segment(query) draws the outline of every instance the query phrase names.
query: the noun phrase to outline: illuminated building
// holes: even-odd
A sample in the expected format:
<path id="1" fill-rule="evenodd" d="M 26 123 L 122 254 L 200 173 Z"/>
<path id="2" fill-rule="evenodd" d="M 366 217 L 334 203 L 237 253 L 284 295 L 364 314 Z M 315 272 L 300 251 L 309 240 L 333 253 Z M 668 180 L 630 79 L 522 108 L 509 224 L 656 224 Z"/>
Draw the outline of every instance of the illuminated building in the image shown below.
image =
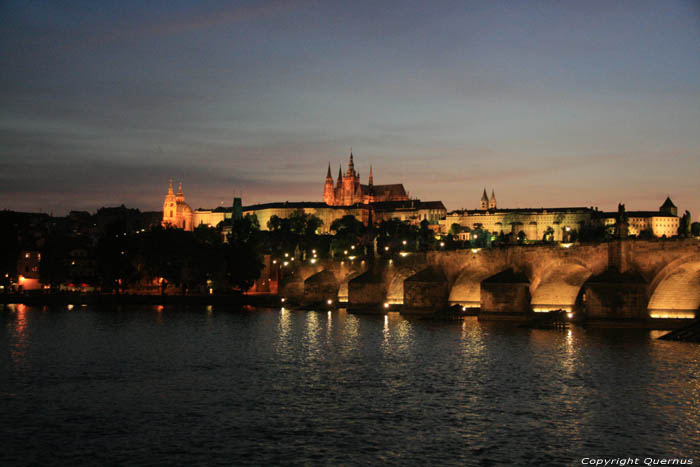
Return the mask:
<path id="1" fill-rule="evenodd" d="M 505 209 L 497 208 L 495 195 L 493 191 L 490 199 L 485 189 L 479 203 L 480 209 L 455 211 L 448 213 L 444 219 L 440 221 L 440 231 L 447 234 L 453 224 L 457 224 L 465 230 L 459 235 L 461 240 L 470 240 L 470 231 L 480 229 L 497 235 L 508 234 L 520 235 L 529 240 L 546 240 L 563 242 L 568 241 L 585 226 L 602 225 L 613 230 L 619 216 L 618 212 L 605 213 L 592 208 L 583 207 Z M 670 237 L 676 235 L 680 224 L 676 207 L 668 197 L 658 211 L 636 211 L 626 212 L 629 226 L 629 235 L 639 235 L 642 231 L 647 230 L 657 237 Z"/>
<path id="2" fill-rule="evenodd" d="M 408 201 L 409 198 L 402 184 L 374 185 L 373 180 L 372 167 L 370 166 L 368 184 L 364 185 L 360 183 L 360 173 L 355 171 L 353 156 L 351 151 L 347 172 L 343 175 L 341 167 L 339 170 L 338 176 L 335 186 L 331 173 L 331 169 L 329 164 L 324 187 L 323 202 L 331 206 L 348 206 L 356 204 L 369 204 L 378 202 L 399 201 Z"/>
<path id="3" fill-rule="evenodd" d="M 168 191 L 165 197 L 163 207 L 163 214 L 162 225 L 166 227 L 170 226 L 180 228 L 186 230 L 193 230 L 193 225 L 200 225 L 194 223 L 194 214 L 192 209 L 185 201 L 185 197 L 182 191 L 182 182 L 179 182 L 178 193 L 174 194 L 171 180 L 170 179 Z"/>
<path id="4" fill-rule="evenodd" d="M 677 215 L 677 208 L 668 196 L 665 201 L 660 207 L 658 211 L 624 211 L 627 218 L 628 235 L 639 235 L 643 232 L 649 232 L 656 237 L 672 237 L 677 235 L 680 224 L 680 219 Z M 614 228 L 617 223 L 617 213 L 604 213 L 604 225 L 609 228 Z"/>

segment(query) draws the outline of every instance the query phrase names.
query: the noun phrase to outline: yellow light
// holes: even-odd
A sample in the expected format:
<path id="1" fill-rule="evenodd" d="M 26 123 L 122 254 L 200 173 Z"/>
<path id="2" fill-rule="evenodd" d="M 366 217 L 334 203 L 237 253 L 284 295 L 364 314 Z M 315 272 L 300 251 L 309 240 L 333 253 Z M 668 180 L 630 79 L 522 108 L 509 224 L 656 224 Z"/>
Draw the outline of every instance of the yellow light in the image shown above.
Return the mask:
<path id="1" fill-rule="evenodd" d="M 273 260 L 272 264 L 273 262 L 273 264 L 277 264 L 277 260 Z"/>
<path id="2" fill-rule="evenodd" d="M 353 260 L 357 257 L 355 256 L 349 256 L 350 261 L 351 260 Z"/>
<path id="3" fill-rule="evenodd" d="M 695 311 L 650 311 L 650 317 L 656 319 L 695 319 Z"/>
<path id="4" fill-rule="evenodd" d="M 283 304 L 286 300 L 286 298 L 282 297 L 281 300 L 281 301 Z"/>
<path id="5" fill-rule="evenodd" d="M 67 304 L 67 308 L 69 311 L 74 309 L 74 305 L 73 304 L 69 304 L 68 306 Z"/>
<path id="6" fill-rule="evenodd" d="M 347 255 L 348 253 L 348 251 L 346 250 L 344 250 L 344 254 Z"/>
<path id="7" fill-rule="evenodd" d="M 311 264 L 315 264 L 317 260 L 315 258 L 311 258 L 313 259 L 310 259 Z"/>
<path id="8" fill-rule="evenodd" d="M 388 302 L 385 302 L 383 305 L 385 309 L 388 309 L 390 305 L 389 304 Z"/>
<path id="9" fill-rule="evenodd" d="M 287 266 L 289 263 L 290 262 L 286 261 L 283 263 L 283 266 Z"/>
<path id="10" fill-rule="evenodd" d="M 333 301 L 334 300 L 328 299 L 327 302 L 328 305 L 332 305 Z"/>
<path id="11" fill-rule="evenodd" d="M 569 248 L 574 244 L 570 243 L 562 243 L 559 245 L 563 248 Z"/>
<path id="12" fill-rule="evenodd" d="M 462 306 L 461 308 L 463 312 L 466 311 L 467 307 L 466 306 Z"/>
<path id="13" fill-rule="evenodd" d="M 568 312 L 570 313 L 567 313 L 567 317 L 570 319 L 572 319 L 574 315 L 572 312 Z"/>
<path id="14" fill-rule="evenodd" d="M 390 250 L 389 249 L 388 245 L 387 247 L 386 245 L 384 249 L 386 250 L 384 251 L 386 251 Z"/>
<path id="15" fill-rule="evenodd" d="M 407 243 L 406 239 L 405 241 L 404 239 L 402 242 L 403 245 L 406 245 Z"/>
<path id="16" fill-rule="evenodd" d="M 316 250 L 314 248 L 312 251 L 312 254 L 316 254 Z"/>
<path id="17" fill-rule="evenodd" d="M 472 247 L 471 252 L 475 254 L 479 252 L 481 250 L 478 248 L 473 248 Z"/>
<path id="18" fill-rule="evenodd" d="M 440 242 L 440 247 L 444 247 L 445 245 L 445 243 L 444 242 Z"/>
<path id="19" fill-rule="evenodd" d="M 409 253 L 407 252 L 402 251 L 401 253 L 400 251 L 400 256 L 405 257 L 409 255 Z"/>
<path id="20" fill-rule="evenodd" d="M 289 254 L 287 253 L 284 254 L 285 257 L 289 257 Z"/>
<path id="21" fill-rule="evenodd" d="M 354 244 L 353 246 L 352 244 L 351 249 L 354 250 L 355 248 Z"/>
<path id="22" fill-rule="evenodd" d="M 209 293 L 210 295 L 213 294 L 213 288 L 209 288 Z"/>

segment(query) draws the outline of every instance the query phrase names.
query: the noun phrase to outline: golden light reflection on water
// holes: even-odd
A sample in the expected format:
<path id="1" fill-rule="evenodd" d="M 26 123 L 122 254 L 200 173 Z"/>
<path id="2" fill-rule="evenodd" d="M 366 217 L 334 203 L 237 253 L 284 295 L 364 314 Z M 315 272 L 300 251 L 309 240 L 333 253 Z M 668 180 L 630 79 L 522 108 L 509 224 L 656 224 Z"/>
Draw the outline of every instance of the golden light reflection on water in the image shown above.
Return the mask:
<path id="1" fill-rule="evenodd" d="M 342 335 L 345 346 L 345 350 L 349 353 L 357 349 L 359 330 L 359 318 L 351 313 L 344 312 L 344 325 L 339 327 L 342 329 Z"/>
<path id="2" fill-rule="evenodd" d="M 485 330 L 476 317 L 463 317 L 461 325 L 461 339 L 463 347 L 464 356 L 475 357 L 479 357 L 483 355 L 484 351 L 484 340 Z"/>
<path id="3" fill-rule="evenodd" d="M 326 343 L 330 343 L 332 335 L 332 331 L 333 321 L 332 311 L 329 310 L 327 313 L 326 334 Z"/>
<path id="4" fill-rule="evenodd" d="M 285 355 L 291 352 L 292 344 L 290 341 L 291 331 L 291 320 L 290 311 L 282 307 L 279 312 L 278 329 L 278 340 L 276 348 L 278 354 Z"/>
<path id="5" fill-rule="evenodd" d="M 319 335 L 320 327 L 318 318 L 319 314 L 318 312 L 306 312 L 305 321 L 305 329 L 304 340 L 307 346 L 308 352 L 317 356 L 320 352 L 320 344 Z"/>
<path id="6" fill-rule="evenodd" d="M 12 311 L 14 311 L 16 317 L 12 334 L 13 340 L 11 355 L 13 361 L 17 364 L 21 362 L 24 359 L 27 342 L 28 308 L 23 304 L 11 304 L 7 307 Z"/>

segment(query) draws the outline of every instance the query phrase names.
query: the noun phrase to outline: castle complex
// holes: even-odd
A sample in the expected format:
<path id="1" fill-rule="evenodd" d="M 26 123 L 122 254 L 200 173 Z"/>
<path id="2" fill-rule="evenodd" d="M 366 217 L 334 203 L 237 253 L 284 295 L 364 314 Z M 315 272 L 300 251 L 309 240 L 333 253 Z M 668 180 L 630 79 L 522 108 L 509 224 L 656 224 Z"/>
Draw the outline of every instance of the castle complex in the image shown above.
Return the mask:
<path id="1" fill-rule="evenodd" d="M 487 231 L 494 235 L 511 234 L 518 235 L 527 240 L 543 240 L 567 242 L 584 228 L 600 224 L 612 231 L 616 228 L 620 216 L 619 212 L 603 212 L 587 207 L 504 209 L 498 209 L 494 190 L 489 198 L 485 189 L 479 203 L 479 209 L 454 211 L 449 213 L 440 222 L 440 231 L 447 234 L 456 223 L 461 229 L 459 236 L 462 240 L 472 239 L 472 231 Z M 680 224 L 676 207 L 668 197 L 658 211 L 632 211 L 624 213 L 626 234 L 631 235 L 638 235 L 644 231 L 650 231 L 654 237 L 671 237 L 676 235 Z"/>
<path id="2" fill-rule="evenodd" d="M 474 231 L 476 236 L 485 231 L 494 235 L 513 234 L 520 238 L 535 241 L 542 240 L 569 242 L 585 227 L 600 226 L 617 231 L 622 227 L 619 223 L 623 218 L 625 235 L 637 235 L 648 232 L 657 237 L 671 237 L 677 235 L 680 222 L 676 207 L 668 197 L 658 211 L 642 211 L 618 212 L 603 212 L 587 207 L 512 209 L 498 208 L 494 189 L 489 197 L 485 188 L 479 202 L 479 209 L 447 212 L 441 201 L 425 202 L 409 198 L 402 184 L 374 185 L 371 165 L 367 185 L 361 184 L 359 172 L 355 170 L 354 157 L 351 150 L 348 168 L 344 174 L 340 168 L 337 179 L 333 180 L 329 163 L 321 202 L 281 202 L 261 204 L 239 208 L 243 215 L 253 214 L 257 216 L 261 229 L 266 230 L 268 221 L 274 216 L 286 218 L 298 211 L 317 216 L 323 223 L 318 233 L 329 233 L 332 222 L 350 214 L 366 225 L 379 223 L 385 220 L 396 219 L 415 225 L 426 221 L 435 232 L 446 234 L 452 230 L 455 224 L 460 227 L 459 239 L 470 240 Z M 232 216 L 233 208 L 219 208 L 212 210 L 192 210 L 186 202 L 181 181 L 175 194 L 171 180 L 164 200 L 162 225 L 191 230 L 200 225 L 215 226 Z"/>
<path id="3" fill-rule="evenodd" d="M 242 208 L 242 214 L 256 214 L 261 228 L 266 231 L 268 221 L 274 216 L 286 218 L 298 211 L 317 216 L 323 223 L 318 233 L 329 233 L 331 224 L 336 220 L 348 215 L 354 216 L 365 225 L 391 219 L 396 219 L 416 225 L 426 220 L 433 229 L 437 231 L 439 221 L 445 217 L 446 210 L 442 202 L 438 201 L 425 202 L 409 198 L 402 184 L 374 185 L 371 166 L 367 185 L 360 184 L 360 174 L 355 170 L 354 157 L 351 151 L 348 167 L 344 175 L 340 168 L 336 183 L 332 178 L 329 164 L 324 186 L 323 201 L 317 202 L 278 202 L 247 206 Z M 173 192 L 171 180 L 164 202 L 162 225 L 191 230 L 200 225 L 214 227 L 226 219 L 231 219 L 232 208 L 219 208 L 212 210 L 192 210 L 185 200 L 180 182 L 177 195 Z"/>

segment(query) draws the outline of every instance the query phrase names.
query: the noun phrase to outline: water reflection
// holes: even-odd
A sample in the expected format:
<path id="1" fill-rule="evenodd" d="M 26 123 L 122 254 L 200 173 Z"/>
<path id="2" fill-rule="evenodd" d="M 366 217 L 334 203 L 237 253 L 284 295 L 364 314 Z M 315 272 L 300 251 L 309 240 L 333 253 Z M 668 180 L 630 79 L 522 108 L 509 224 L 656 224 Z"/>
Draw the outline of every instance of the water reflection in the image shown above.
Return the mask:
<path id="1" fill-rule="evenodd" d="M 287 308 L 282 307 L 279 313 L 278 328 L 278 336 L 276 350 L 279 355 L 289 355 L 291 352 L 291 313 Z"/>
<path id="2" fill-rule="evenodd" d="M 21 363 L 24 358 L 27 344 L 28 311 L 28 307 L 23 304 L 12 304 L 7 307 L 15 313 L 15 317 L 14 328 L 12 333 L 11 356 L 15 364 Z"/>
<path id="3" fill-rule="evenodd" d="M 475 465 L 573 465 L 587 454 L 620 452 L 682 456 L 700 452 L 700 345 L 652 340 L 646 330 L 532 330 L 467 318 L 461 321 L 429 321 L 397 315 L 352 315 L 344 311 L 296 312 L 278 309 L 247 313 L 207 311 L 207 318 L 202 320 L 202 308 L 168 306 L 167 327 L 153 320 L 157 308 L 124 306 L 120 313 L 88 307 L 77 314 L 61 306 L 41 315 L 32 307 L 5 308 L 2 340 L 6 359 L 0 358 L 0 394 L 21 394 L 3 398 L 4 439 L 12 465 L 30 457 L 38 464 L 50 464 L 56 446 L 62 446 L 62 461 L 70 465 L 103 452 L 123 452 L 114 464 L 224 464 L 231 459 L 244 459 L 252 465 L 278 464 L 282 458 L 292 463 L 375 464 L 391 459 L 399 463 Z M 39 432 L 43 436 L 28 443 L 27 434 Z M 154 458 L 152 446 L 163 446 Z M 221 451 L 201 449 L 214 444 Z"/>
<path id="4" fill-rule="evenodd" d="M 319 313 L 317 312 L 306 312 L 305 315 L 306 321 L 304 339 L 304 343 L 309 356 L 314 358 L 318 358 L 320 354 L 320 341 L 318 336 L 320 329 L 318 317 Z"/>

